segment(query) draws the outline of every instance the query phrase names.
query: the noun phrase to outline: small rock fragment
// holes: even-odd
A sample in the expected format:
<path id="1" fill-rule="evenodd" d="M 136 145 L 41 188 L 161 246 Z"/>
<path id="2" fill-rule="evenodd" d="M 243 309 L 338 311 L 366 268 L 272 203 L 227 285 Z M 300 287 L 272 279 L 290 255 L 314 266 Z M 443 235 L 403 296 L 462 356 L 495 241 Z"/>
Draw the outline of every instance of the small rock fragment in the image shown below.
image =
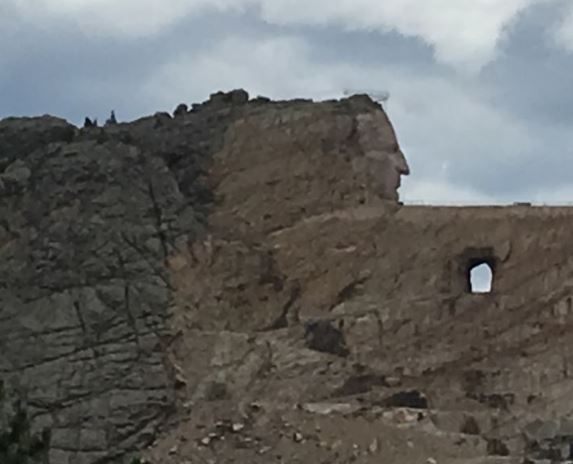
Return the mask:
<path id="1" fill-rule="evenodd" d="M 187 384 L 187 382 L 185 378 L 181 374 L 177 373 L 175 376 L 175 387 L 177 388 L 181 388 L 186 386 Z"/>
<path id="2" fill-rule="evenodd" d="M 389 387 L 396 387 L 400 385 L 401 383 L 401 381 L 399 377 L 387 377 L 386 379 L 386 383 L 387 383 Z"/>
<path id="3" fill-rule="evenodd" d="M 335 413 L 344 414 L 349 414 L 359 409 L 359 405 L 353 405 L 349 403 L 309 403 L 302 405 L 303 410 L 312 413 L 322 415 L 327 415 Z"/>
<path id="4" fill-rule="evenodd" d="M 331 446 L 331 450 L 335 450 L 341 447 L 343 444 L 342 440 L 338 439 L 340 440 L 336 440 Z"/>
<path id="5" fill-rule="evenodd" d="M 377 452 L 379 448 L 378 440 L 376 437 L 369 446 L 368 451 L 373 454 Z"/>
<path id="6" fill-rule="evenodd" d="M 263 409 L 261 403 L 257 402 L 253 402 L 248 406 L 254 411 L 261 411 L 259 410 Z"/>
<path id="7" fill-rule="evenodd" d="M 178 105 L 174 111 L 174 117 L 177 117 L 182 116 L 188 112 L 188 106 L 184 103 L 182 103 Z"/>
<path id="8" fill-rule="evenodd" d="M 296 431 L 293 435 L 293 440 L 297 443 L 301 443 L 304 439 L 303 435 L 301 433 L 297 432 Z"/>
<path id="9" fill-rule="evenodd" d="M 410 423 L 417 422 L 418 420 L 418 413 L 412 411 L 407 409 L 398 409 L 395 414 L 394 419 L 398 421 L 399 422 L 406 423 Z"/>
<path id="10" fill-rule="evenodd" d="M 245 428 L 245 425 L 242 423 L 234 423 L 232 426 L 232 431 L 235 433 L 237 433 L 241 431 Z"/>

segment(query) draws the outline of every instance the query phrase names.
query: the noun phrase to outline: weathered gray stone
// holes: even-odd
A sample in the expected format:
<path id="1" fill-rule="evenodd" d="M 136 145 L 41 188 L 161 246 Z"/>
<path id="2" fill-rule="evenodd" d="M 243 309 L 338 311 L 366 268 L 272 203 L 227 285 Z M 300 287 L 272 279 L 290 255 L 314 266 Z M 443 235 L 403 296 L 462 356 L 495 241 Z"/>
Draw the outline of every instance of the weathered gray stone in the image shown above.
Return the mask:
<path id="1" fill-rule="evenodd" d="M 0 375 L 10 390 L 25 397 L 36 425 L 53 429 L 51 462 L 89 463 L 116 456 L 147 442 L 174 408 L 173 378 L 162 347 L 169 332 L 166 323 L 171 290 L 165 260 L 176 240 L 195 236 L 204 221 L 203 200 L 195 200 L 193 190 L 180 191 L 180 183 L 183 179 L 191 185 L 201 171 L 201 157 L 207 161 L 214 138 L 227 127 L 223 119 L 219 132 L 198 122 L 189 140 L 176 123 L 157 129 L 158 133 L 150 133 L 145 120 L 80 133 L 62 120 L 48 117 L 0 120 L 0 195 L 4 195 L 1 205 L 0 259 Z M 208 147 L 199 155 L 181 160 L 179 169 L 167 166 L 165 156 L 178 146 L 181 151 L 198 143 Z M 179 211 L 186 211 L 180 222 Z"/>
<path id="2" fill-rule="evenodd" d="M 537 420 L 524 427 L 524 432 L 530 440 L 540 442 L 546 440 L 550 440 L 554 438 L 558 435 L 559 431 L 559 424 L 554 421 L 549 421 Z"/>

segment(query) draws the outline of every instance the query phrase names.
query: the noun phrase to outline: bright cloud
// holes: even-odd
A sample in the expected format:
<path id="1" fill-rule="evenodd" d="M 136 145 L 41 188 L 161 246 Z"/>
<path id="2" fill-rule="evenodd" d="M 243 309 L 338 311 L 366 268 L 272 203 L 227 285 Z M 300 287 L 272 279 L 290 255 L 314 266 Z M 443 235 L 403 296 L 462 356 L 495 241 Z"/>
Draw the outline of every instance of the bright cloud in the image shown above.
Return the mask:
<path id="1" fill-rule="evenodd" d="M 28 23 L 46 24 L 46 18 L 67 21 L 80 27 L 88 34 L 117 37 L 138 38 L 156 34 L 188 16 L 197 15 L 207 10 L 232 11 L 253 11 L 263 20 L 273 24 L 300 25 L 319 25 L 334 24 L 345 29 L 365 29 L 385 32 L 394 30 L 406 36 L 417 37 L 434 47 L 436 59 L 464 70 L 475 71 L 495 57 L 497 48 L 507 28 L 520 12 L 533 4 L 558 0 L 315 0 L 35 0 L 3 0 L 5 10 L 14 8 L 18 17 Z"/>
<path id="2" fill-rule="evenodd" d="M 569 52 L 573 52 L 573 5 L 569 5 L 567 9 L 564 12 L 561 22 L 555 30 L 553 34 L 554 38 L 558 45 L 559 45 Z"/>
<path id="3" fill-rule="evenodd" d="M 285 99 L 305 96 L 319 97 L 340 97 L 343 89 L 336 81 L 340 79 L 340 73 L 312 62 L 309 45 L 300 38 L 292 36 L 277 36 L 264 39 L 249 39 L 238 37 L 229 38 L 209 49 L 194 53 L 184 54 L 160 68 L 156 74 L 150 78 L 145 87 L 150 99 L 155 99 L 158 106 L 164 106 L 166 101 L 173 103 L 183 95 L 198 101 L 205 99 L 215 89 L 246 88 L 251 94 L 268 96 L 277 99 Z"/>
<path id="4" fill-rule="evenodd" d="M 14 5 L 14 14 L 26 24 L 34 24 L 44 27 L 62 23 L 77 26 L 90 36 L 107 36 L 123 38 L 136 38 L 155 35 L 176 22 L 179 18 L 184 17 L 195 4 L 199 7 L 204 5 L 207 1 L 195 0 L 191 2 L 186 0 L 37 0 L 33 2 L 29 0 L 7 0 Z"/>
<path id="5" fill-rule="evenodd" d="M 470 71 L 476 70 L 494 58 L 497 46 L 506 28 L 519 13 L 533 4 L 542 2 L 547 0 L 349 0 L 341 0 L 334 2 L 327 0 L 260 0 L 263 17 L 270 22 L 283 23 L 323 24 L 336 23 L 349 28 L 379 30 L 395 30 L 406 36 L 419 37 L 435 48 L 436 56 L 439 60 Z"/>

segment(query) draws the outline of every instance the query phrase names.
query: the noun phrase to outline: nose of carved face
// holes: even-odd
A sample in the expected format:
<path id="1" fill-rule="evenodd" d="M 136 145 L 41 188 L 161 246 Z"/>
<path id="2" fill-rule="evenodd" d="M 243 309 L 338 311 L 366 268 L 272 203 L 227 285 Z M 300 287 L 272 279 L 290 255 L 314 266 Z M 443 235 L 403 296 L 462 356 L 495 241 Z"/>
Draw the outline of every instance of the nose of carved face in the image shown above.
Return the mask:
<path id="1" fill-rule="evenodd" d="M 399 148 L 395 153 L 394 156 L 394 163 L 397 170 L 400 175 L 409 175 L 410 173 L 410 169 L 403 153 Z"/>

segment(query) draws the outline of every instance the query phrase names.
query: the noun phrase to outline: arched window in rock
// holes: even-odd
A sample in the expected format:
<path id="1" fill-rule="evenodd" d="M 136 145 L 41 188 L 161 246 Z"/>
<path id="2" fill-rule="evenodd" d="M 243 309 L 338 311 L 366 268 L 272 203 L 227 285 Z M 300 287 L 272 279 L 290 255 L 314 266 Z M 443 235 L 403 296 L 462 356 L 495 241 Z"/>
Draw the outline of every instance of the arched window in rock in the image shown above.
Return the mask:
<path id="1" fill-rule="evenodd" d="M 475 294 L 491 293 L 493 287 L 494 271 L 494 266 L 486 260 L 478 261 L 470 264 L 468 271 L 468 289 L 470 293 Z"/>

